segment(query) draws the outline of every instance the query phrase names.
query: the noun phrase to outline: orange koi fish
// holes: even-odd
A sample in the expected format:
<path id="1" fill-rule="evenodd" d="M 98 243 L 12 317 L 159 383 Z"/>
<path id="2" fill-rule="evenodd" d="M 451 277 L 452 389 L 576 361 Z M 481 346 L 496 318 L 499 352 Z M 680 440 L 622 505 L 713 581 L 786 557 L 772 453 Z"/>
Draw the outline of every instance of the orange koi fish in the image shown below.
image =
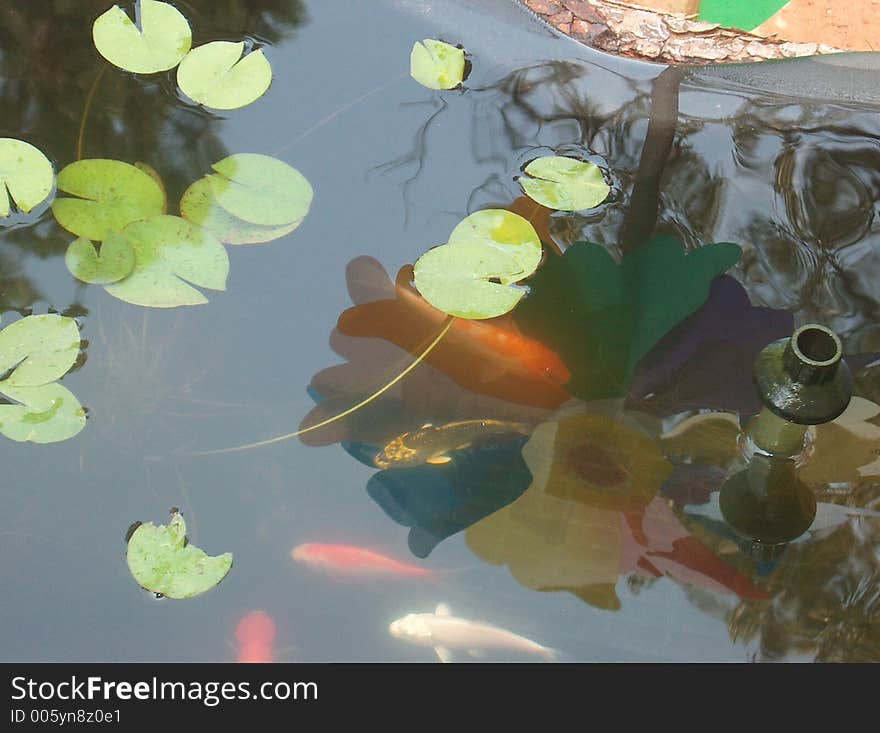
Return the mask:
<path id="1" fill-rule="evenodd" d="M 265 611 L 257 610 L 249 613 L 242 617 L 236 627 L 235 636 L 238 643 L 236 661 L 240 663 L 270 663 L 274 661 L 274 641 L 276 633 L 276 626 L 272 618 Z"/>
<path id="2" fill-rule="evenodd" d="M 405 563 L 371 550 L 349 545 L 339 544 L 305 543 L 292 548 L 291 555 L 294 561 L 338 576 L 377 577 L 399 578 L 403 577 L 433 579 L 436 575 L 436 571 L 422 567 Z"/>
<path id="3" fill-rule="evenodd" d="M 456 319 L 448 333 L 426 359 L 430 363 L 465 388 L 513 402 L 552 409 L 566 401 L 570 396 L 562 386 L 570 379 L 570 371 L 556 353 L 538 341 L 521 334 L 510 315 L 486 320 Z M 349 264 L 347 274 L 349 291 L 355 306 L 342 313 L 337 325 L 340 332 L 349 336 L 384 339 L 412 353 L 417 353 L 424 347 L 424 339 L 438 330 L 447 316 L 424 300 L 412 285 L 413 269 L 410 264 L 401 268 L 393 285 L 381 264 L 370 257 L 358 257 Z"/>

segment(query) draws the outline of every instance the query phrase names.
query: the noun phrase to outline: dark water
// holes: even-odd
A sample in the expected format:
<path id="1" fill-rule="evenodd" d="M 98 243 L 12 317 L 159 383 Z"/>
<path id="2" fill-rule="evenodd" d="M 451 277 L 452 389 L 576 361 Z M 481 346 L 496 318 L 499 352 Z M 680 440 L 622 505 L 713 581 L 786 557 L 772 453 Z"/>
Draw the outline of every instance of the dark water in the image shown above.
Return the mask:
<path id="1" fill-rule="evenodd" d="M 82 364 L 62 381 L 90 411 L 87 427 L 72 440 L 44 446 L 2 439 L 3 511 L 0 517 L 0 657 L 11 660 L 231 661 L 235 624 L 248 610 L 263 609 L 276 620 L 278 659 L 306 661 L 434 661 L 433 652 L 389 636 L 389 621 L 446 602 L 457 615 L 490 621 L 584 661 L 879 660 L 880 656 L 880 520 L 852 519 L 804 536 L 771 561 L 750 557 L 710 506 L 728 470 L 677 460 L 644 503 L 549 492 L 532 506 L 515 501 L 532 481 L 519 438 L 462 453 L 451 463 L 380 477 L 350 453 L 426 423 L 484 417 L 526 420 L 535 426 L 561 420 L 556 407 L 524 388 L 486 397 L 444 375 L 441 364 L 419 366 L 406 382 L 331 433 L 219 456 L 186 455 L 292 432 L 316 406 L 306 387 L 340 388 L 339 403 L 352 404 L 408 361 L 405 352 L 377 338 L 333 341 L 353 364 L 331 378 L 323 370 L 346 361 L 327 342 L 340 314 L 352 306 L 345 270 L 358 257 L 372 256 L 393 277 L 474 210 L 509 205 L 520 193 L 514 178 L 529 159 L 556 150 L 588 156 L 608 167 L 613 195 L 597 210 L 552 218 L 550 227 L 559 252 L 581 239 L 599 244 L 619 261 L 653 232 L 674 237 L 689 251 L 718 241 L 738 244 L 743 255 L 712 293 L 721 315 L 686 360 L 667 342 L 667 357 L 641 363 L 624 394 L 574 400 L 574 411 L 596 416 L 598 451 L 615 453 L 619 435 L 653 421 L 656 435 L 693 411 L 715 409 L 747 417 L 758 409 L 748 375 L 756 350 L 805 322 L 821 322 L 838 332 L 857 375 L 856 395 L 878 403 L 880 386 L 870 365 L 880 350 L 880 119 L 861 71 L 838 65 L 815 94 L 810 79 L 826 79 L 830 65 L 808 60 L 750 76 L 699 70 L 657 78 L 661 68 L 608 58 L 548 34 L 509 3 L 194 1 L 180 7 L 194 28 L 194 43 L 248 37 L 264 43 L 275 77 L 266 96 L 240 111 L 211 114 L 177 96 L 172 74 L 137 77 L 109 67 L 98 82 L 82 137 L 82 156 L 146 162 L 160 172 L 172 202 L 215 161 L 234 151 L 274 154 L 303 172 L 316 194 L 302 227 L 270 245 L 228 248 L 231 268 L 226 292 L 208 291 L 209 305 L 165 310 L 135 307 L 73 280 L 62 261 L 70 237 L 47 211 L 4 229 L 0 238 L 0 298 L 6 326 L 21 313 L 53 310 L 76 315 L 87 343 Z M 89 28 L 106 3 L 10 4 L 0 20 L 3 136 L 24 138 L 44 151 L 58 170 L 75 159 L 85 101 L 103 62 L 92 47 Z M 136 585 L 125 564 L 125 532 L 134 521 L 165 522 L 171 506 L 182 508 L 192 543 L 211 553 L 234 552 L 234 568 L 218 587 L 192 600 L 156 600 Z M 404 579 L 336 578 L 292 562 L 290 549 L 306 541 L 367 546 L 424 567 L 453 570 L 432 583 Z M 433 36 L 465 45 L 474 67 L 463 91 L 433 93 L 408 78 L 411 43 Z M 846 463 L 875 449 L 841 441 L 839 474 L 813 468 L 811 488 L 821 502 L 880 509 L 880 471 Z M 522 316 L 520 327 L 558 352 L 573 370 L 593 353 L 552 310 Z M 594 483 L 611 485 L 615 469 L 595 459 L 580 471 Z M 618 466 L 659 450 L 637 443 L 620 449 Z M 565 272 L 565 263 L 550 252 L 544 273 Z M 500 652 L 493 659 L 529 658 Z"/>

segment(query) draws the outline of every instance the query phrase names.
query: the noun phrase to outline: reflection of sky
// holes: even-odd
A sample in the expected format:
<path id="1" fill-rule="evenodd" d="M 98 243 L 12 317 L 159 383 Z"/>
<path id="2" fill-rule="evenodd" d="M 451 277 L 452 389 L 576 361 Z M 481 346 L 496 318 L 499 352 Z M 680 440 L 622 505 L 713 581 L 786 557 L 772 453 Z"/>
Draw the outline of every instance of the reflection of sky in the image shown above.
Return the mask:
<path id="1" fill-rule="evenodd" d="M 388 637 L 387 622 L 410 612 L 428 612 L 443 600 L 461 617 L 486 620 L 562 650 L 583 661 L 742 661 L 747 651 L 730 643 L 724 624 L 692 606 L 675 583 L 664 577 L 634 596 L 622 578 L 616 587 L 623 606 L 616 614 L 598 610 L 565 593 L 537 593 L 520 587 L 503 568 L 484 566 L 467 549 L 460 534 L 438 545 L 427 566 L 459 569 L 436 587 L 402 582 L 334 582 L 291 563 L 289 548 L 308 540 L 366 545 L 406 558 L 407 528 L 393 523 L 364 490 L 372 471 L 334 446 L 311 449 L 294 440 L 250 452 L 205 458 L 169 458 L 177 447 L 207 450 L 293 431 L 313 405 L 304 388 L 315 373 L 339 360 L 326 343 L 339 313 L 350 305 L 344 281 L 345 265 L 357 255 L 371 254 L 392 272 L 444 238 L 468 209 L 468 194 L 494 175 L 511 194 L 509 179 L 529 152 L 495 136 L 498 157 L 475 162 L 469 140 L 473 112 L 468 95 L 447 94 L 448 107 L 429 130 L 424 170 L 402 196 L 400 186 L 417 169 L 414 161 L 383 174 L 374 168 L 408 153 L 437 96 L 411 81 L 406 72 L 412 40 L 441 35 L 432 14 L 397 13 L 382 5 L 359 17 L 360 3 L 307 3 L 308 21 L 291 40 L 267 52 L 276 74 L 267 96 L 214 125 L 228 151 L 276 154 L 302 172 L 316 190 L 313 206 L 303 225 L 291 237 L 264 246 L 229 248 L 231 267 L 227 293 L 208 292 L 209 306 L 148 313 L 150 337 L 168 344 L 165 359 L 147 375 L 139 358 L 128 361 L 133 395 L 148 382 L 160 408 L 143 420 L 123 396 L 107 398 L 107 350 L 122 340 L 122 320 L 139 329 L 143 310 L 116 301 L 94 286 L 80 296 L 94 313 L 84 320 L 90 360 L 64 382 L 92 412 L 88 427 L 78 438 L 52 447 L 0 443 L 7 476 L 0 532 L 0 575 L 6 583 L 0 602 L 0 645 L 5 660 L 226 660 L 237 619 L 258 607 L 275 617 L 279 647 L 297 647 L 289 659 L 307 661 L 426 660 L 431 654 Z M 124 533 L 133 520 L 164 522 L 173 504 L 184 510 L 192 542 L 211 554 L 233 551 L 234 567 L 218 589 L 186 602 L 154 601 L 136 588 L 124 563 Z M 474 85 L 490 83 L 529 58 L 498 61 L 507 47 L 540 59 L 573 47 L 527 34 L 523 43 L 502 15 L 503 43 L 478 24 L 463 23 L 461 40 L 475 56 Z M 26 268 L 44 292 L 66 305 L 77 291 L 60 258 L 26 261 Z M 535 131 L 534 144 L 557 143 L 568 127 Z M 619 76 L 603 74 L 605 95 L 629 94 Z M 261 406 L 256 409 L 223 408 L 192 402 L 189 398 Z M 489 70 L 480 68 L 482 32 L 488 40 Z M 103 317 L 109 342 L 102 341 L 97 324 Z M 112 410 L 115 436 L 104 430 Z"/>

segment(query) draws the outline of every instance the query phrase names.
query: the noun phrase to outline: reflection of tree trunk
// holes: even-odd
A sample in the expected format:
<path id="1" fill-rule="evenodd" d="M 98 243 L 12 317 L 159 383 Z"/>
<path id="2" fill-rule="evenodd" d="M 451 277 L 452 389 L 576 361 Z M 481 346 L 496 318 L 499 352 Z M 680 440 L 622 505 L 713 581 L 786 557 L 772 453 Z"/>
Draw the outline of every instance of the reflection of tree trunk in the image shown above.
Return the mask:
<path id="1" fill-rule="evenodd" d="M 679 108 L 679 88 L 686 71 L 684 67 L 670 66 L 658 75 L 653 82 L 650 120 L 633 188 L 620 242 L 623 252 L 629 251 L 651 235 L 655 227 L 659 204 L 660 181 L 675 137 Z"/>
<path id="2" fill-rule="evenodd" d="M 517 0 L 558 30 L 594 48 L 611 53 L 665 63 L 701 64 L 759 61 L 837 52 L 841 50 L 824 44 L 791 42 L 761 37 L 739 30 L 722 28 L 718 25 L 632 7 L 609 0 Z"/>

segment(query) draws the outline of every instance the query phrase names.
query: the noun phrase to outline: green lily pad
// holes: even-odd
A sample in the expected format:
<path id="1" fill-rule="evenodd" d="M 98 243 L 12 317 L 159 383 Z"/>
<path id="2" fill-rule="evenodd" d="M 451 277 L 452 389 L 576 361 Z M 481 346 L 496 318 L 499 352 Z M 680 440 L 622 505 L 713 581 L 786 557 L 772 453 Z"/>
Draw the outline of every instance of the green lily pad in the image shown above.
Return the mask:
<path id="1" fill-rule="evenodd" d="M 563 156 L 545 156 L 534 160 L 527 165 L 524 170 L 525 175 L 519 178 L 519 182 L 524 192 L 535 201 L 551 209 L 573 211 L 593 208 L 606 199 L 610 191 L 609 185 L 605 182 L 601 169 L 593 163 Z"/>
<path id="2" fill-rule="evenodd" d="M 120 230 L 132 222 L 149 218 L 162 213 L 164 202 L 164 193 L 150 175 L 134 166 L 117 160 L 99 159 L 89 159 L 71 163 L 58 173 L 57 184 L 59 190 L 80 198 L 56 198 L 52 204 L 53 213 L 61 226 L 79 237 L 98 241 L 102 241 L 109 232 Z"/>
<path id="3" fill-rule="evenodd" d="M 453 229 L 448 241 L 449 246 L 480 243 L 486 246 L 497 248 L 515 259 L 521 267 L 520 272 L 511 274 L 502 282 L 514 282 L 533 273 L 540 263 L 542 256 L 542 248 L 540 240 L 534 228 L 528 220 L 510 211 L 499 209 L 489 209 L 475 212 L 464 219 Z"/>
<path id="4" fill-rule="evenodd" d="M 157 171 L 150 165 L 144 162 L 136 161 L 133 165 L 140 170 L 148 174 L 153 180 L 162 192 L 163 200 L 162 208 L 160 213 L 164 214 L 167 213 L 167 192 L 165 188 L 164 183 Z"/>
<path id="5" fill-rule="evenodd" d="M 0 393 L 21 404 L 0 404 L 0 433 L 13 440 L 20 442 L 27 441 L 42 444 L 63 441 L 76 435 L 85 427 L 86 421 L 85 411 L 74 395 L 62 385 L 54 383 L 25 387 L 13 387 L 6 381 L 0 383 Z"/>
<path id="6" fill-rule="evenodd" d="M 140 30 L 130 17 L 116 4 L 94 20 L 92 32 L 94 45 L 98 51 L 107 61 L 124 70 L 137 73 L 153 73 L 168 70 L 177 65 L 190 49 L 192 36 L 190 27 L 185 17 L 175 8 L 169 4 L 155 0 L 140 0 Z"/>
<path id="7" fill-rule="evenodd" d="M 414 265 L 414 283 L 421 295 L 434 307 L 450 315 L 468 319 L 484 319 L 498 316 L 513 310 L 526 291 L 511 284 L 511 277 L 522 273 L 521 263 L 513 256 L 505 253 L 498 248 L 465 241 L 455 245 L 449 244 L 433 248 L 419 258 Z"/>
<path id="8" fill-rule="evenodd" d="M 281 226 L 299 222 L 307 215 L 313 196 L 312 187 L 302 174 L 290 165 L 276 158 L 260 154 L 246 153 L 230 155 L 211 166 L 217 172 L 208 176 L 215 199 L 228 213 L 247 222 L 263 226 Z"/>
<path id="9" fill-rule="evenodd" d="M 60 378 L 73 366 L 79 353 L 81 342 L 80 331 L 74 319 L 56 314 L 29 315 L 0 330 L 0 374 L 5 374 L 10 370 L 14 371 L 1 383 L 7 387 L 32 387 L 46 384 Z"/>
<path id="10" fill-rule="evenodd" d="M 115 297 L 133 304 L 152 307 L 171 307 L 208 303 L 207 298 L 192 285 L 217 290 L 225 290 L 229 267 L 228 255 L 222 244 L 207 230 L 179 217 L 167 215 L 159 215 L 148 220 L 131 223 L 121 233 L 135 253 L 135 266 L 131 274 L 122 280 L 105 286 L 106 291 Z"/>
<path id="11" fill-rule="evenodd" d="M 213 41 L 191 50 L 179 65 L 177 72 L 177 83 L 184 94 L 194 101 L 207 107 L 217 109 L 233 109 L 243 107 L 257 99 L 265 93 L 272 81 L 272 69 L 261 50 L 253 51 L 242 58 L 244 42 Z"/>
<path id="12" fill-rule="evenodd" d="M 209 230 L 222 242 L 235 245 L 264 243 L 284 236 L 297 228 L 302 220 L 281 226 L 263 226 L 244 221 L 234 216 L 219 205 L 213 193 L 211 182 L 207 176 L 190 185 L 182 195 L 179 207 L 182 217 Z"/>
<path id="13" fill-rule="evenodd" d="M 422 85 L 431 89 L 451 89 L 462 83 L 465 69 L 465 55 L 464 50 L 447 43 L 431 39 L 425 39 L 421 42 L 414 43 L 411 53 L 410 64 L 410 75 Z"/>
<path id="14" fill-rule="evenodd" d="M 232 552 L 210 557 L 202 550 L 187 543 L 185 523 L 181 514 L 175 511 L 168 525 L 141 524 L 131 535 L 127 548 L 127 563 L 132 576 L 143 588 L 166 597 L 179 599 L 193 597 L 209 590 L 221 582 L 230 570 L 233 560 Z"/>
<path id="15" fill-rule="evenodd" d="M 26 142 L 12 138 L 0 138 L 0 217 L 7 217 L 10 212 L 9 196 L 20 210 L 26 214 L 48 197 L 53 187 L 54 175 L 51 163 L 40 150 Z"/>
<path id="16" fill-rule="evenodd" d="M 69 245 L 65 255 L 65 263 L 69 271 L 78 279 L 84 282 L 95 284 L 108 284 L 121 280 L 131 273 L 135 264 L 135 253 L 124 237 L 117 232 L 111 232 L 105 239 L 98 252 L 94 244 L 88 239 L 78 238 Z"/>

